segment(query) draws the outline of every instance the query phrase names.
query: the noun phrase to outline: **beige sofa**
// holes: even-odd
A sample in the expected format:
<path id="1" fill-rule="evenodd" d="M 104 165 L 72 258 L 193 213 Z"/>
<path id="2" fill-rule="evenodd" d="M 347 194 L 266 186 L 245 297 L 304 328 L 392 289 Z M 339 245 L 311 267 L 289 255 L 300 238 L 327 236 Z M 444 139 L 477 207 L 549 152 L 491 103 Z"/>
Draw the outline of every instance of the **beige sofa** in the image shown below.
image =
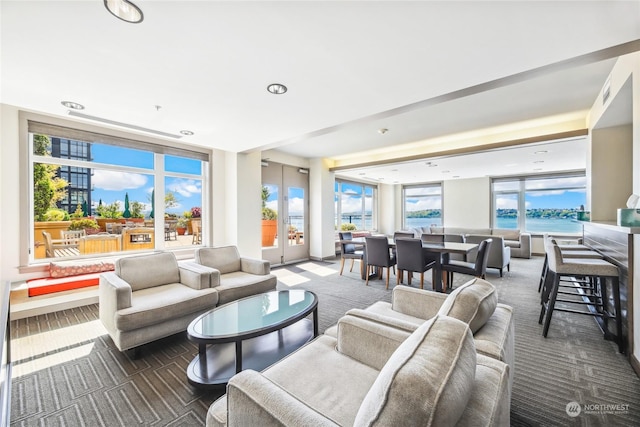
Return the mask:
<path id="1" fill-rule="evenodd" d="M 217 291 L 210 286 L 210 273 L 179 265 L 174 254 L 170 252 L 122 258 L 115 262 L 115 271 L 101 274 L 99 282 L 99 311 L 100 319 L 119 350 L 124 351 L 176 333 L 185 331 L 189 323 L 202 313 L 215 307 L 219 299 Z"/>
<path id="2" fill-rule="evenodd" d="M 123 258 L 116 261 L 115 271 L 101 274 L 99 288 L 99 302 L 100 318 L 117 347 L 122 351 L 135 348 L 163 337 L 185 331 L 190 322 L 199 315 L 215 307 L 241 298 L 276 289 L 277 279 L 270 272 L 270 265 L 268 261 L 240 257 L 235 245 L 218 248 L 201 248 L 196 251 L 195 262 L 178 262 L 174 254 L 170 252 Z"/>
<path id="3" fill-rule="evenodd" d="M 206 247 L 197 249 L 195 253 L 195 263 L 182 263 L 195 269 L 199 267 L 210 273 L 211 281 L 211 287 L 217 290 L 219 297 L 219 305 L 259 293 L 275 290 L 277 283 L 277 278 L 270 271 L 270 262 L 263 260 L 241 257 L 236 246 L 226 246 L 222 247 Z"/>
<path id="4" fill-rule="evenodd" d="M 423 323 L 408 336 L 400 329 L 347 314 L 337 322 L 337 337 L 323 335 L 260 373 L 248 369 L 232 377 L 227 387 L 227 393 L 210 406 L 206 423 L 207 427 L 230 426 L 389 426 L 412 425 L 437 426 L 451 425 L 464 426 L 509 426 L 510 412 L 509 366 L 502 362 L 476 353 L 473 337 L 467 324 L 454 318 L 438 315 Z"/>
<path id="5" fill-rule="evenodd" d="M 499 303 L 497 291 L 493 285 L 486 280 L 475 278 L 455 289 L 450 295 L 404 286 L 396 286 L 393 291 L 391 303 L 379 301 L 364 310 L 358 309 L 349 310 L 347 314 L 374 322 L 392 326 L 408 335 L 414 331 L 427 320 L 437 315 L 446 315 L 468 323 L 472 332 L 478 353 L 502 361 L 510 366 L 512 375 L 515 367 L 514 330 L 514 317 L 512 307 Z M 338 327 L 333 326 L 324 333 L 336 337 Z"/>
<path id="6" fill-rule="evenodd" d="M 485 228 L 481 228 L 441 227 L 431 226 L 433 227 L 423 227 L 411 229 L 418 238 L 423 233 L 450 234 L 460 234 L 464 236 L 469 235 L 482 235 L 503 237 L 504 242 L 504 246 L 510 248 L 510 256 L 517 258 L 531 258 L 531 234 L 511 229 Z"/>

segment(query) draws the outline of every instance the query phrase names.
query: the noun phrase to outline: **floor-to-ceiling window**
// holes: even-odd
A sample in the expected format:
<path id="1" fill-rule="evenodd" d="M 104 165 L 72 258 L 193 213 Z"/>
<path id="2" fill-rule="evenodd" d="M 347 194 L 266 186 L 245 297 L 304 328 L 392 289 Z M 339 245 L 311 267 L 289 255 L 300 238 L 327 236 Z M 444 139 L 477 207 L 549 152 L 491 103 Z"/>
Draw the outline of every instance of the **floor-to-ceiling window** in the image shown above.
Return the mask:
<path id="1" fill-rule="evenodd" d="M 505 178 L 497 178 L 492 180 L 493 210 L 493 227 L 497 228 L 520 229 L 534 233 L 552 232 L 557 233 L 577 233 L 581 231 L 581 225 L 577 219 L 578 212 L 583 211 L 586 200 L 586 177 L 584 173 L 572 173 L 547 176 L 528 176 Z"/>
<path id="2" fill-rule="evenodd" d="M 421 227 L 438 226 L 442 226 L 442 187 L 441 183 L 430 184 L 410 185 L 403 187 L 403 229 Z"/>
<path id="3" fill-rule="evenodd" d="M 376 185 L 336 179 L 335 186 L 335 225 L 337 230 L 364 230 L 371 231 L 377 229 L 377 187 Z"/>
<path id="4" fill-rule="evenodd" d="M 55 258 L 93 257 L 124 251 L 142 251 L 192 247 L 202 244 L 202 229 L 209 226 L 203 220 L 209 217 L 203 209 L 207 196 L 206 176 L 208 157 L 206 153 L 130 140 L 36 122 L 29 121 L 30 209 L 33 234 L 28 241 L 30 261 Z"/>

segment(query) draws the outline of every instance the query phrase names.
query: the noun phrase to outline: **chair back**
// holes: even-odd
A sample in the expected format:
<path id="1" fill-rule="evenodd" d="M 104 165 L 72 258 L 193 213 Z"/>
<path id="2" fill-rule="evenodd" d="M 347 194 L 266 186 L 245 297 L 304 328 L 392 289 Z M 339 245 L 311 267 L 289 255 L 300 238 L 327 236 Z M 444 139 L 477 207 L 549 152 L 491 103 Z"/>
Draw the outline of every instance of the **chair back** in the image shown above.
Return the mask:
<path id="1" fill-rule="evenodd" d="M 443 243 L 445 242 L 445 238 L 444 234 L 434 234 L 425 233 L 421 234 L 421 240 L 422 242 L 435 243 Z"/>
<path id="2" fill-rule="evenodd" d="M 351 254 L 355 253 L 356 249 L 355 244 L 351 243 L 345 243 L 344 241 L 353 239 L 352 233 L 350 232 L 339 232 L 339 236 L 341 248 L 341 253 L 344 254 Z"/>
<path id="3" fill-rule="evenodd" d="M 420 239 L 412 238 L 398 238 L 396 241 L 396 249 L 397 267 L 399 270 L 421 272 L 425 270 L 426 261 L 422 249 L 422 243 Z"/>
<path id="4" fill-rule="evenodd" d="M 370 236 L 366 237 L 365 236 L 367 257 L 367 264 L 382 267 L 388 267 L 395 264 L 395 258 L 390 255 L 388 238 L 385 236 Z"/>
<path id="5" fill-rule="evenodd" d="M 393 236 L 394 242 L 395 242 L 397 238 L 413 238 L 415 237 L 413 232 L 410 232 L 396 231 Z"/>
<path id="6" fill-rule="evenodd" d="M 492 239 L 484 239 L 479 245 L 476 261 L 474 267 L 476 277 L 484 277 L 486 271 L 489 252 L 492 243 Z"/>
<path id="7" fill-rule="evenodd" d="M 42 234 L 44 238 L 45 244 L 46 257 L 48 258 L 52 258 L 54 257 L 54 253 L 51 235 L 49 232 L 43 231 L 42 230 Z"/>

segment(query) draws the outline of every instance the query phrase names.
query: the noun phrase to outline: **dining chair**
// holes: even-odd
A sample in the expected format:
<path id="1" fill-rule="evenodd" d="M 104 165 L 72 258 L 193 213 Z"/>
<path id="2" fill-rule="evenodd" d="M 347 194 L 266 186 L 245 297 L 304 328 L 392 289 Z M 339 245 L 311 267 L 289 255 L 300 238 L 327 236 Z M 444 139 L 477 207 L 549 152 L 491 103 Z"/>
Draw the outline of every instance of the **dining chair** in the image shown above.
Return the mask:
<path id="1" fill-rule="evenodd" d="M 192 245 L 198 245 L 202 243 L 202 237 L 201 220 L 199 219 L 192 219 L 191 221 L 192 233 L 193 234 L 192 241 Z"/>
<path id="2" fill-rule="evenodd" d="M 355 260 L 359 260 L 360 262 L 361 276 L 364 269 L 363 257 L 364 259 L 364 253 L 362 250 L 358 250 L 355 244 L 347 242 L 353 240 L 353 236 L 351 232 L 339 232 L 339 237 L 341 249 L 341 256 L 340 275 L 342 275 L 345 261 L 345 259 L 351 259 L 351 265 L 350 272 L 352 271 Z"/>
<path id="3" fill-rule="evenodd" d="M 470 275 L 483 279 L 485 278 L 489 249 L 493 239 L 486 239 L 479 243 L 476 260 L 472 263 L 463 261 L 451 260 L 447 263 L 442 265 L 442 271 L 447 272 L 447 278 L 446 282 L 443 286 L 443 291 L 446 292 L 446 286 L 453 288 L 453 277 L 454 273 L 458 273 Z"/>
<path id="4" fill-rule="evenodd" d="M 440 234 L 422 233 L 421 236 L 421 241 L 425 243 L 444 243 L 446 239 L 444 234 Z M 436 261 L 439 256 L 441 265 L 448 263 L 450 259 L 450 254 L 445 252 L 438 254 L 429 252 L 425 254 L 426 259 L 431 259 Z M 443 270 L 442 275 L 442 283 L 446 283 L 448 276 Z M 435 287 L 435 280 L 433 283 Z"/>
<path id="5" fill-rule="evenodd" d="M 379 267 L 379 275 L 382 274 L 385 268 L 387 269 L 386 284 L 386 289 L 388 289 L 391 267 L 395 267 L 396 263 L 396 255 L 390 253 L 390 248 L 388 240 L 386 236 L 370 236 L 365 237 L 366 247 L 366 285 L 368 285 L 370 271 L 370 267 Z"/>
<path id="6" fill-rule="evenodd" d="M 432 284 L 435 284 L 436 264 L 436 259 L 429 254 L 424 253 L 422 249 L 422 240 L 414 238 L 398 238 L 396 241 L 397 271 L 397 285 L 403 281 L 404 271 L 408 271 L 408 285 L 411 285 L 412 276 L 410 272 L 420 273 L 420 288 L 423 289 L 424 281 L 424 273 L 432 268 Z"/>

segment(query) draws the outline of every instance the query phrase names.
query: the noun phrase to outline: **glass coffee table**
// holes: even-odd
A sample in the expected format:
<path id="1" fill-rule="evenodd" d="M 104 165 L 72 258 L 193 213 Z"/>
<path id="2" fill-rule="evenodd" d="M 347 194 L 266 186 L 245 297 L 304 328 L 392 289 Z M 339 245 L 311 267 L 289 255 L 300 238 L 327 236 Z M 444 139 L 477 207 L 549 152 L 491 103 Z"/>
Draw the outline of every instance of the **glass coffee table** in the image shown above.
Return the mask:
<path id="1" fill-rule="evenodd" d="M 193 385 L 201 387 L 225 385 L 234 374 L 248 368 L 260 371 L 294 351 L 318 335 L 317 298 L 313 292 L 302 290 L 285 290 L 263 293 L 237 300 L 215 308 L 192 321 L 187 330 L 189 340 L 198 342 L 199 352 L 187 368 L 188 381 Z M 313 321 L 304 318 L 313 312 Z"/>

